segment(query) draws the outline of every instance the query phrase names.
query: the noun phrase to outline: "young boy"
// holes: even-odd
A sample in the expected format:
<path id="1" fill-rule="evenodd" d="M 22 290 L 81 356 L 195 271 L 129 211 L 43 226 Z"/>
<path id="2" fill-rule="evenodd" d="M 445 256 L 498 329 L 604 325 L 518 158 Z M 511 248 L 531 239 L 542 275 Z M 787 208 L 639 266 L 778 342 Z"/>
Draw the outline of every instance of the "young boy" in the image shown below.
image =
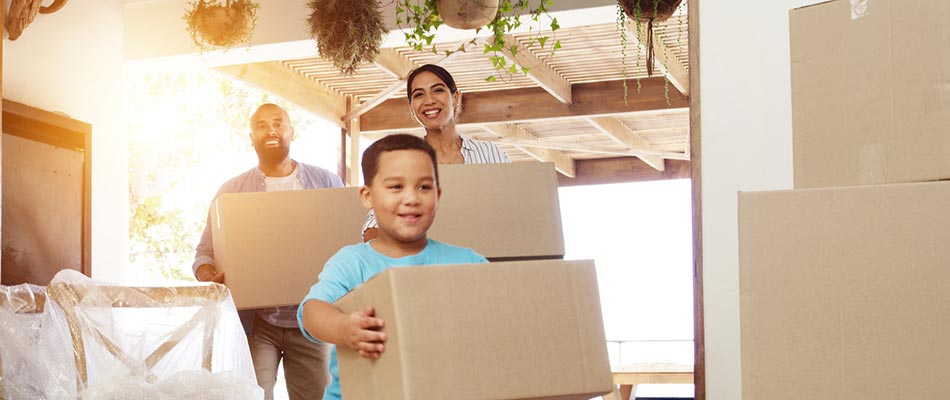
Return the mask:
<path id="1" fill-rule="evenodd" d="M 398 134 L 386 137 L 372 144 L 363 154 L 362 168 L 366 185 L 359 190 L 363 206 L 375 212 L 379 229 L 377 238 L 368 242 L 344 247 L 330 259 L 298 309 L 298 322 L 305 336 L 312 341 L 321 341 L 347 347 L 368 358 L 378 358 L 385 350 L 386 334 L 383 320 L 375 317 L 374 307 L 346 315 L 331 304 L 351 290 L 387 268 L 403 266 L 487 262 L 485 258 L 470 249 L 444 244 L 427 238 L 426 233 L 433 223 L 441 192 L 438 182 L 436 153 L 423 139 L 410 135 Z M 324 400 L 339 400 L 341 396 L 336 349 L 334 345 L 330 359 L 331 384 L 325 389 Z"/>

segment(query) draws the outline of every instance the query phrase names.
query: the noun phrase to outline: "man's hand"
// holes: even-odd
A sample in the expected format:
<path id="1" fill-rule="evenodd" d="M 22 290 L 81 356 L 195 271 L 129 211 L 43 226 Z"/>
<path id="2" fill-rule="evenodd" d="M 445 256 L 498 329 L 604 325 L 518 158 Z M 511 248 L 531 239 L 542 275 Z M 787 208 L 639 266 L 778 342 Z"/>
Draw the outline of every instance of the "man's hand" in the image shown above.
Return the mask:
<path id="1" fill-rule="evenodd" d="M 368 307 L 365 311 L 350 313 L 339 327 L 339 337 L 342 338 L 342 344 L 351 349 L 358 352 L 359 355 L 366 358 L 379 358 L 385 349 L 386 334 L 383 330 L 384 326 L 384 321 L 379 318 L 375 318 L 375 311 L 374 307 Z"/>
<path id="2" fill-rule="evenodd" d="M 218 272 L 214 266 L 210 264 L 202 264 L 197 268 L 195 275 L 197 280 L 203 282 L 212 282 L 222 284 L 224 283 L 224 272 Z"/>

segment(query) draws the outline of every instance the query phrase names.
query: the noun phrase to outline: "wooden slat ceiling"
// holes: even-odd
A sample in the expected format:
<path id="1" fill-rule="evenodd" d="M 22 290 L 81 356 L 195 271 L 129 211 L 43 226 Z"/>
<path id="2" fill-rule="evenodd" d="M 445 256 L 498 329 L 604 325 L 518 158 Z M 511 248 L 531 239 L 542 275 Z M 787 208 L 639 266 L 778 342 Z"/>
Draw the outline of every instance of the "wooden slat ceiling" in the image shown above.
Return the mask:
<path id="1" fill-rule="evenodd" d="M 517 162 L 547 158 L 553 151 L 562 164 L 592 159 L 639 156 L 656 170 L 663 170 L 663 159 L 689 160 L 688 93 L 682 93 L 672 82 L 679 82 L 683 89 L 688 88 L 687 15 L 684 1 L 676 15 L 654 26 L 657 62 L 653 78 L 647 78 L 645 45 L 639 45 L 636 24 L 621 27 L 615 22 L 559 29 L 553 36 L 561 41 L 561 48 L 552 56 L 547 51 L 533 48 L 526 49 L 543 65 L 525 65 L 531 69 L 528 75 L 503 73 L 492 83 L 485 79 L 495 72 L 487 55 L 478 46 L 443 61 L 444 55 L 430 52 L 417 52 L 406 46 L 383 49 L 402 63 L 416 66 L 428 63 L 439 63 L 452 73 L 463 93 L 463 110 L 459 128 L 461 134 L 477 139 L 494 141 Z M 390 71 L 378 64 L 364 64 L 353 76 L 343 76 L 330 62 L 317 58 L 280 60 L 278 65 L 310 80 L 323 91 L 342 98 L 351 97 L 359 104 L 369 101 L 405 78 L 397 71 Z M 404 84 L 378 105 L 361 114 L 362 135 L 377 137 L 394 132 L 424 133 L 407 118 Z M 518 100 L 519 104 L 507 104 L 513 89 L 536 89 L 541 86 L 529 74 L 548 70 L 549 77 L 567 82 L 571 86 L 572 103 L 551 108 L 553 94 L 541 91 L 530 92 L 539 100 Z M 385 115 L 386 111 L 406 120 L 377 129 L 371 117 Z M 550 104 L 544 107 L 553 110 L 538 116 L 524 116 L 536 104 Z M 620 28 L 626 29 L 627 45 L 624 59 Z M 469 99 L 481 96 L 495 106 L 487 107 Z M 457 48 L 462 42 L 437 44 L 439 49 Z M 512 35 L 521 43 L 525 43 L 529 33 Z M 569 177 L 572 169 L 565 167 L 558 170 Z M 492 110 L 509 106 L 511 113 Z M 275 93 L 293 101 L 293 94 Z M 627 84 L 626 100 L 622 83 L 625 76 Z M 504 93 L 498 97 L 491 97 L 493 93 Z"/>

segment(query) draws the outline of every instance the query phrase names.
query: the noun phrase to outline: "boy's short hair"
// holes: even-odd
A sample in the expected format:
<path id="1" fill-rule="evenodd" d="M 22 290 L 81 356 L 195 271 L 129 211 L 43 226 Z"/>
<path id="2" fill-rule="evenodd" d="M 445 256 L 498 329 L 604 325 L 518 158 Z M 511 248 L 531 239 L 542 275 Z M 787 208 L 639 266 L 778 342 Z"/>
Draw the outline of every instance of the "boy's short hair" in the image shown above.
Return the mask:
<path id="1" fill-rule="evenodd" d="M 392 151 L 403 150 L 417 150 L 425 152 L 429 157 L 432 163 L 435 175 L 434 175 L 436 187 L 439 183 L 437 158 L 435 150 L 422 138 L 408 134 L 392 134 L 378 140 L 372 144 L 364 151 L 361 163 L 365 186 L 370 186 L 378 171 L 379 158 L 383 153 Z"/>

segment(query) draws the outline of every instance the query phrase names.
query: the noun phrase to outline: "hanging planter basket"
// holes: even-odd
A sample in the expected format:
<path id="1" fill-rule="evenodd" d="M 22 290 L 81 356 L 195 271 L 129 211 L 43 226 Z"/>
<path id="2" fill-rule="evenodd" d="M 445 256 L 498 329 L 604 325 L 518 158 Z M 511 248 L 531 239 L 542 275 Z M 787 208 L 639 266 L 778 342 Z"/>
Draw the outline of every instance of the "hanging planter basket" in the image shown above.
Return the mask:
<path id="1" fill-rule="evenodd" d="M 380 50 L 380 45 L 387 30 L 380 8 L 376 0 L 309 0 L 308 5 L 311 12 L 307 23 L 312 37 L 316 42 L 320 57 L 329 61 L 343 73 L 348 76 L 353 74 L 360 64 L 374 61 Z"/>
<path id="2" fill-rule="evenodd" d="M 497 14 L 499 6 L 499 0 L 436 0 L 437 9 L 440 17 L 445 24 L 453 28 L 467 30 L 480 28 L 485 26 L 494 19 Z"/>
<path id="3" fill-rule="evenodd" d="M 259 5 L 249 0 L 198 0 L 190 3 L 191 8 L 184 17 L 187 23 L 189 33 L 195 43 L 202 51 L 219 48 L 226 49 L 242 44 L 249 45 L 251 36 L 256 25 L 256 12 Z"/>
<path id="4" fill-rule="evenodd" d="M 618 0 L 619 4 L 628 18 L 636 22 L 639 26 L 642 22 L 647 24 L 645 38 L 640 38 L 646 40 L 647 54 L 647 70 L 648 76 L 653 76 L 654 62 L 653 29 L 655 23 L 664 21 L 670 18 L 675 12 L 683 0 Z"/>
<path id="5" fill-rule="evenodd" d="M 682 0 L 618 0 L 618 1 L 627 17 L 633 20 L 637 20 L 643 22 L 651 22 L 649 21 L 661 22 L 671 17 L 679 6 Z"/>

